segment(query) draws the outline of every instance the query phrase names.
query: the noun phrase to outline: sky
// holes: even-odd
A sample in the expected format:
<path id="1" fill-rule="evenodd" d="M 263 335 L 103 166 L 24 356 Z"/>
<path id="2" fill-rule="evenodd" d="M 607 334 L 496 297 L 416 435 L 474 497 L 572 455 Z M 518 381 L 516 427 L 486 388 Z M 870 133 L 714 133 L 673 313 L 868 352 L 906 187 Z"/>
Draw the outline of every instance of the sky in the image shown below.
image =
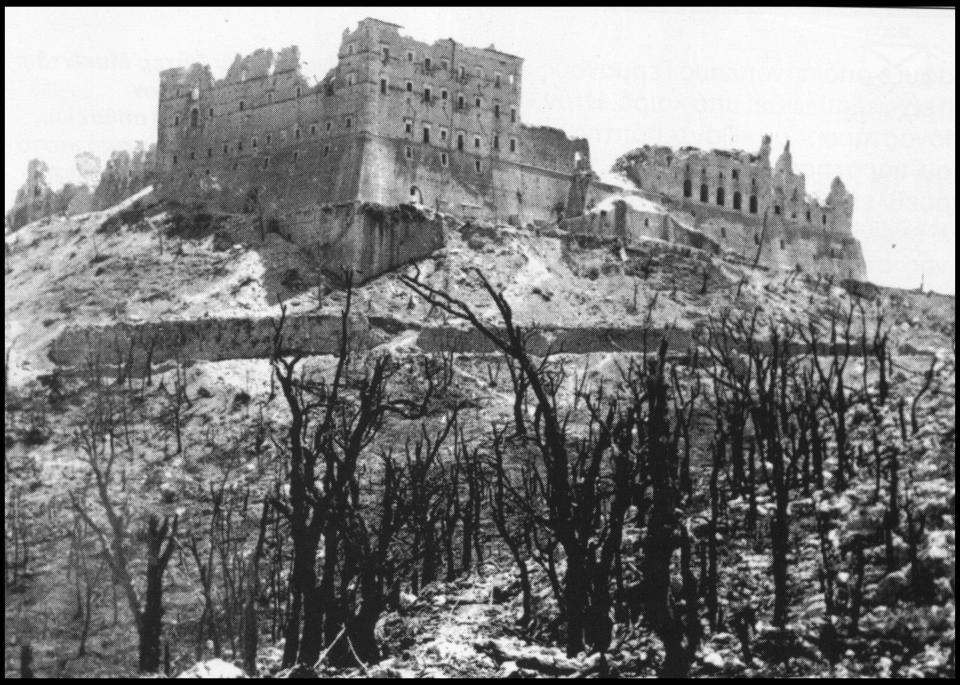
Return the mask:
<path id="1" fill-rule="evenodd" d="M 402 33 L 427 42 L 447 37 L 478 47 L 490 46 L 524 58 L 521 112 L 523 122 L 554 126 L 590 141 L 592 167 L 606 171 L 620 154 L 644 144 L 756 150 L 764 133 L 773 137 L 774 159 L 789 138 L 795 170 L 806 174 L 808 192 L 823 199 L 837 174 L 856 198 L 852 230 L 863 246 L 870 280 L 880 284 L 955 293 L 955 14 L 954 10 L 782 8 L 418 8 L 414 7 L 280 8 L 5 8 L 5 206 L 10 208 L 32 157 L 46 161 L 53 184 L 77 180 L 73 155 L 89 150 L 105 161 L 112 150 L 131 149 L 135 141 L 155 142 L 159 71 L 202 61 L 221 79 L 236 54 L 299 45 L 306 74 L 321 77 L 334 65 L 343 31 L 368 15 L 402 25 Z"/>

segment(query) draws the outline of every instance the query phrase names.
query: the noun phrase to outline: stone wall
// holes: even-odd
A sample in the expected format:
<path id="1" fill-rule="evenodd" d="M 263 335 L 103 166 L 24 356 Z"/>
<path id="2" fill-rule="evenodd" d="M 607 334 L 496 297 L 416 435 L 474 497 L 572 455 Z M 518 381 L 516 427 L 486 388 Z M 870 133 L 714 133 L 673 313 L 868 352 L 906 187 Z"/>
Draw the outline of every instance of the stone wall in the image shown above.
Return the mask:
<path id="1" fill-rule="evenodd" d="M 272 318 L 252 319 L 233 318 L 159 322 L 136 325 L 119 324 L 111 326 L 67 329 L 54 340 L 48 356 L 58 366 L 79 372 L 97 356 L 105 367 L 121 368 L 128 364 L 134 376 L 145 376 L 147 359 L 155 368 L 167 362 L 218 361 L 233 359 L 265 359 L 271 356 L 275 322 Z M 534 332 L 529 341 L 529 350 L 533 355 L 555 354 L 630 353 L 655 352 L 663 339 L 667 340 L 671 355 L 684 358 L 696 344 L 694 331 L 669 328 L 630 327 L 544 327 Z M 355 349 L 367 349 L 387 342 L 405 330 L 417 331 L 416 347 L 426 353 L 500 354 L 490 341 L 475 329 L 447 326 L 421 327 L 387 317 L 358 317 L 350 321 L 351 346 Z M 285 352 L 309 355 L 336 354 L 339 349 L 340 317 L 332 315 L 308 315 L 289 318 L 285 326 Z M 821 354 L 836 354 L 836 349 L 825 343 L 818 348 Z M 806 348 L 798 343 L 791 348 L 791 354 Z M 766 350 L 767 342 L 756 343 Z"/>
<path id="2" fill-rule="evenodd" d="M 142 376 L 148 357 L 153 364 L 176 359 L 185 361 L 265 358 L 271 355 L 275 321 L 270 318 L 252 319 L 230 318 L 156 322 L 137 325 L 120 324 L 102 327 L 68 328 L 53 341 L 49 353 L 50 360 L 64 367 L 81 367 L 98 356 L 103 364 L 119 366 L 131 359 L 134 372 Z M 340 318 L 336 316 L 300 316 L 289 318 L 285 326 L 285 346 L 287 350 L 311 354 L 335 354 L 339 348 Z M 351 322 L 351 336 L 353 343 L 360 347 L 368 347 L 384 341 L 388 336 L 382 329 L 371 327 L 367 321 L 359 319 Z"/>
<path id="3" fill-rule="evenodd" d="M 344 267 L 353 269 L 359 283 L 363 282 L 406 263 L 424 258 L 443 246 L 443 232 L 440 219 L 430 217 L 411 205 L 389 207 L 367 204 L 346 203 L 339 205 L 314 206 L 298 210 L 283 218 L 278 229 L 283 236 L 303 248 L 314 257 L 323 269 L 334 276 L 340 276 Z"/>
<path id="4" fill-rule="evenodd" d="M 50 360 L 61 367 L 80 369 L 98 356 L 104 366 L 121 367 L 129 362 L 133 375 L 145 376 L 147 359 L 155 366 L 170 361 L 217 361 L 235 359 L 267 358 L 271 355 L 275 321 L 271 318 L 253 319 L 207 319 L 67 329 L 54 340 L 49 351 Z M 530 340 L 530 351 L 538 356 L 547 352 L 579 354 L 602 352 L 632 352 L 655 351 L 665 336 L 673 353 L 685 354 L 693 339 L 690 332 L 676 329 L 622 328 L 552 328 L 543 328 Z M 285 351 L 311 355 L 336 354 L 339 348 L 340 317 L 312 315 L 290 317 L 285 326 Z M 424 352 L 493 353 L 497 351 L 484 336 L 475 330 L 441 326 L 419 329 L 416 345 Z M 358 349 L 366 349 L 383 343 L 411 326 L 397 320 L 371 317 L 351 320 L 351 345 Z"/>
<path id="5" fill-rule="evenodd" d="M 713 254 L 720 253 L 720 244 L 704 232 L 693 230 L 683 225 L 667 213 L 662 211 L 644 211 L 633 208 L 625 200 L 618 200 L 612 203 L 612 211 L 602 209 L 589 212 L 581 216 L 561 221 L 560 228 L 576 235 L 593 235 L 605 238 L 620 238 L 627 244 L 635 244 L 646 239 L 659 240 L 695 248 Z"/>

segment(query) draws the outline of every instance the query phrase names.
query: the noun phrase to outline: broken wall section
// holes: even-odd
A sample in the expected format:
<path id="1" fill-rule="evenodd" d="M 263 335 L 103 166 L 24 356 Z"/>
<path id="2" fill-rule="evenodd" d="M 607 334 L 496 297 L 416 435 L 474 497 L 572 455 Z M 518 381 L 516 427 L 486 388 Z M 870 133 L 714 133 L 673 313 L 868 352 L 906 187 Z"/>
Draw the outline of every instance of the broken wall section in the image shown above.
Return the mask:
<path id="1" fill-rule="evenodd" d="M 444 245 L 442 221 L 437 215 L 432 217 L 412 205 L 402 205 L 391 207 L 367 203 L 345 203 L 341 204 L 308 207 L 291 213 L 279 221 L 279 233 L 292 242 L 302 247 L 318 261 L 320 268 L 335 277 L 341 277 L 344 268 L 352 269 L 358 282 L 363 282 L 408 263 L 427 257 Z"/>
<path id="2" fill-rule="evenodd" d="M 628 197 L 624 199 L 604 202 L 582 216 L 566 219 L 560 223 L 560 228 L 574 235 L 590 235 L 606 238 L 620 238 L 629 246 L 648 240 L 657 240 L 687 246 L 713 254 L 720 254 L 721 244 L 705 233 L 682 223 L 658 206 L 639 197 Z"/>
<path id="3" fill-rule="evenodd" d="M 102 210 L 117 204 L 155 182 L 157 169 L 156 146 L 152 144 L 146 149 L 141 141 L 137 141 L 132 152 L 124 150 L 112 152 L 105 166 L 93 195 L 93 210 Z"/>
<path id="4" fill-rule="evenodd" d="M 46 175 L 48 170 L 47 164 L 35 158 L 28 163 L 27 180 L 19 190 L 13 205 L 5 217 L 6 230 L 15 231 L 32 222 L 47 217 L 57 215 L 72 215 L 91 211 L 93 203 L 93 196 L 88 187 L 82 184 L 67 183 L 59 190 L 55 190 L 48 184 Z"/>
<path id="5" fill-rule="evenodd" d="M 119 367 L 129 364 L 133 375 L 147 375 L 147 366 L 173 360 L 188 361 L 218 361 L 228 359 L 268 358 L 272 352 L 276 321 L 268 317 L 259 319 L 236 318 L 149 322 L 137 325 L 124 323 L 98 327 L 74 327 L 65 329 L 51 344 L 48 358 L 60 367 L 78 367 L 98 355 L 105 364 Z M 339 348 L 340 317 L 336 315 L 291 316 L 286 320 L 284 343 L 288 350 L 311 354 L 335 354 Z M 355 317 L 349 323 L 352 344 L 366 348 L 382 343 L 387 337 L 385 333 L 371 327 L 368 321 Z"/>

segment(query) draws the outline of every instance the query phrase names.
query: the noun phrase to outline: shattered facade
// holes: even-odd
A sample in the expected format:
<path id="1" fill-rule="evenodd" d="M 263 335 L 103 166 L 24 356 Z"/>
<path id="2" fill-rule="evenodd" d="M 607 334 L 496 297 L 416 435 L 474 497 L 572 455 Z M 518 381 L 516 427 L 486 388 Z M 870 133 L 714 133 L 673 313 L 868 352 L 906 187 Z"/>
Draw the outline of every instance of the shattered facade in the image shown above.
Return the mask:
<path id="1" fill-rule="evenodd" d="M 46 164 L 40 160 L 35 159 L 28 162 L 27 178 L 23 186 L 19 189 L 13 206 L 8 212 L 5 218 L 7 230 L 15 230 L 42 217 L 50 214 L 52 201 L 52 190 L 47 183 L 46 176 L 48 169 Z"/>
<path id="2" fill-rule="evenodd" d="M 27 179 L 18 191 L 14 204 L 5 217 L 5 226 L 7 231 L 15 231 L 27 224 L 49 216 L 61 214 L 72 215 L 90 211 L 93 203 L 93 198 L 88 186 L 81 184 L 66 183 L 60 190 L 54 190 L 49 184 L 47 179 L 48 167 L 43 161 L 35 159 L 28 162 Z"/>
<path id="3" fill-rule="evenodd" d="M 585 139 L 569 139 L 560 129 L 525 125 L 520 119 L 522 59 L 493 49 L 467 47 L 450 38 L 427 44 L 400 34 L 398 25 L 368 18 L 343 34 L 337 65 L 316 85 L 302 75 L 298 48 L 259 51 L 236 59 L 224 78 L 216 80 L 207 65 L 161 71 L 157 159 L 168 195 L 182 197 L 198 195 L 238 209 L 253 202 L 270 214 L 284 215 L 308 205 L 358 202 L 394 205 L 413 201 L 452 215 L 498 219 L 518 224 L 555 219 L 564 210 L 576 169 L 589 168 L 589 148 Z"/>
<path id="4" fill-rule="evenodd" d="M 156 148 L 152 143 L 147 149 L 139 140 L 135 145 L 132 153 L 125 150 L 111 152 L 110 158 L 106 163 L 94 193 L 94 207 L 99 210 L 112 206 L 141 190 L 154 182 L 156 170 Z"/>
<path id="5" fill-rule="evenodd" d="M 132 153 L 125 150 L 112 152 L 109 160 L 101 171 L 100 158 L 90 152 L 79 153 L 74 157 L 79 183 L 66 182 L 59 190 L 54 190 L 47 181 L 48 166 L 41 160 L 31 160 L 28 164 L 26 183 L 20 188 L 14 204 L 5 217 L 7 230 L 15 230 L 34 221 L 47 217 L 58 215 L 72 216 L 105 209 L 113 206 L 154 182 L 156 174 L 155 144 L 145 148 L 142 142 L 136 142 Z"/>
<path id="6" fill-rule="evenodd" d="M 765 135 L 757 154 L 736 150 L 702 150 L 687 146 L 675 151 L 668 147 L 645 146 L 620 157 L 614 168 L 628 177 L 643 194 L 660 200 L 675 214 L 717 242 L 723 249 L 772 268 L 803 271 L 866 281 L 866 269 L 860 244 L 852 234 L 853 195 L 848 192 L 839 177 L 835 178 L 824 203 L 807 194 L 804 174 L 794 173 L 789 141 L 773 166 L 770 162 L 771 137 Z"/>

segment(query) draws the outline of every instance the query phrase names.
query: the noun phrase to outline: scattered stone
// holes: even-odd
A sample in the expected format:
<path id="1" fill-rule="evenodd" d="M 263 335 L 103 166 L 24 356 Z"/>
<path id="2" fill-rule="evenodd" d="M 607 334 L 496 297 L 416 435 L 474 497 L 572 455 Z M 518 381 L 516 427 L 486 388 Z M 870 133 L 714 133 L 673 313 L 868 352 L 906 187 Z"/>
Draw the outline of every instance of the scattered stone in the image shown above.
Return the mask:
<path id="1" fill-rule="evenodd" d="M 242 669 L 230 663 L 218 658 L 213 659 L 196 664 L 189 669 L 178 675 L 177 678 L 245 678 L 246 676 Z"/>
<path id="2" fill-rule="evenodd" d="M 904 570 L 900 570 L 887 575 L 878 583 L 873 597 L 873 601 L 879 604 L 890 605 L 900 599 L 909 587 L 909 583 L 907 574 Z"/>

